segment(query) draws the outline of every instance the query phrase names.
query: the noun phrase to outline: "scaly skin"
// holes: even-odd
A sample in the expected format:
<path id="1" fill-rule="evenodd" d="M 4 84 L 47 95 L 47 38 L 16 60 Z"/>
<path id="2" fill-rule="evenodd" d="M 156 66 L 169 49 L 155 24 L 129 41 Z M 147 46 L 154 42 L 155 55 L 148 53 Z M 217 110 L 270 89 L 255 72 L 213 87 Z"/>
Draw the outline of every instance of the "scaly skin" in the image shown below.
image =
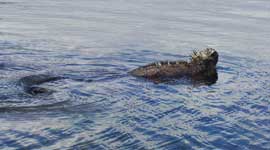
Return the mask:
<path id="1" fill-rule="evenodd" d="M 130 74 L 137 77 L 141 77 L 156 81 L 159 80 L 175 78 L 187 77 L 190 78 L 195 81 L 212 79 L 211 81 L 217 80 L 216 63 L 217 65 L 218 59 L 218 54 L 215 50 L 211 48 L 208 48 L 201 51 L 193 53 L 190 61 L 163 61 L 149 64 L 145 66 L 140 67 L 131 71 Z"/>
<path id="2" fill-rule="evenodd" d="M 145 66 L 140 67 L 131 71 L 130 73 L 135 76 L 140 77 L 150 78 L 167 77 L 179 77 L 190 74 L 191 73 L 189 69 L 191 65 L 186 62 L 180 61 L 169 62 L 171 61 L 164 61 L 162 62 L 152 63 Z M 181 70 L 179 69 L 177 68 L 181 68 Z"/>

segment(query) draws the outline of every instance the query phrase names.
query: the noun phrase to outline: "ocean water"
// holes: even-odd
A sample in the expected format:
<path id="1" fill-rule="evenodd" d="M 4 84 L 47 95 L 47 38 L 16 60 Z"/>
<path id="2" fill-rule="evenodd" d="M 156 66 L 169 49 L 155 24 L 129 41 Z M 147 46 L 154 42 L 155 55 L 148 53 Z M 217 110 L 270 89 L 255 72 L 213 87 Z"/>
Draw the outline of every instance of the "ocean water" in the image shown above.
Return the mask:
<path id="1" fill-rule="evenodd" d="M 228 0 L 224 1 L 206 0 L 135 0 L 126 1 L 122 0 L 79 0 L 75 1 L 61 0 L 0 0 L 0 149 L 11 150 L 27 149 L 52 150 L 62 149 L 117 150 L 137 149 L 186 150 L 194 149 L 206 150 L 210 149 L 239 150 L 270 150 L 270 58 L 270 0 Z M 213 47 L 219 52 L 220 58 L 217 66 L 218 76 L 217 82 L 212 85 L 195 85 L 181 81 L 174 84 L 161 83 L 159 84 L 129 76 L 128 71 L 140 66 L 159 60 L 187 60 L 192 51 L 206 47 Z M 18 84 L 18 80 L 23 77 L 37 74 L 49 74 L 68 77 L 64 79 L 41 85 L 57 92 L 47 96 L 31 96 L 26 94 Z"/>

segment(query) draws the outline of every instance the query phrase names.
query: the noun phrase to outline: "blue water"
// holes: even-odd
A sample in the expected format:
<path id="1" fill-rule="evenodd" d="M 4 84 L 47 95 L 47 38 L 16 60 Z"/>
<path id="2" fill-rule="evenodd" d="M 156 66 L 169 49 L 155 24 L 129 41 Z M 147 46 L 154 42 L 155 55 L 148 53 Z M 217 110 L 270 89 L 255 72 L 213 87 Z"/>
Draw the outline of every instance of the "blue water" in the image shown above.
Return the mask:
<path id="1" fill-rule="evenodd" d="M 124 1 L 80 0 L 74 1 L 60 0 L 56 1 L 50 0 L 37 1 L 29 0 L 0 0 L 0 149 L 11 150 L 16 149 L 51 149 L 113 149 L 174 149 L 192 149 L 265 150 L 270 149 L 270 70 L 269 51 L 270 31 L 270 2 L 266 0 L 228 0 L 224 1 L 204 0 L 189 1 L 185 0 L 136 0 Z M 210 86 L 204 85 L 197 86 L 181 81 L 174 84 L 157 84 L 130 76 L 127 72 L 139 66 L 159 60 L 187 60 L 192 50 L 205 48 L 213 47 L 220 53 L 220 60 L 217 68 L 218 74 L 218 79 L 216 83 Z M 37 74 L 50 74 L 67 77 L 61 80 L 41 85 L 56 91 L 50 96 L 32 96 L 25 94 L 17 82 L 22 77 Z"/>

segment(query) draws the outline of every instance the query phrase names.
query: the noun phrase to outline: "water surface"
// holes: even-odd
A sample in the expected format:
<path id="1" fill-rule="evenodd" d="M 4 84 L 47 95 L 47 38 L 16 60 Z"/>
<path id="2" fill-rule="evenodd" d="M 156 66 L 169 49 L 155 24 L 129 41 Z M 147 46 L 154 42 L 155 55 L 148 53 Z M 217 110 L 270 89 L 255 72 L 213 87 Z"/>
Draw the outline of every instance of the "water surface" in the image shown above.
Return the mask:
<path id="1" fill-rule="evenodd" d="M 189 1 L 185 0 L 153 1 L 140 0 L 92 1 L 83 0 L 73 1 L 60 0 L 56 2 L 52 0 L 37 1 L 29 0 L 14 0 L 8 1 L 0 0 L 0 149 L 138 149 L 237 149 L 241 150 L 250 149 L 270 149 L 270 107 L 269 95 L 270 85 L 269 52 L 270 28 L 270 4 L 267 0 L 229 1 L 219 2 L 211 0 L 203 0 Z M 192 50 L 199 49 L 213 46 L 220 54 L 220 60 L 218 64 L 218 82 L 210 86 L 197 86 L 181 81 L 177 84 L 157 84 L 130 76 L 127 72 L 139 66 L 158 60 L 187 60 Z M 50 96 L 32 96 L 25 94 L 17 82 L 23 76 L 43 73 L 64 76 L 69 78 L 41 85 L 57 91 Z"/>

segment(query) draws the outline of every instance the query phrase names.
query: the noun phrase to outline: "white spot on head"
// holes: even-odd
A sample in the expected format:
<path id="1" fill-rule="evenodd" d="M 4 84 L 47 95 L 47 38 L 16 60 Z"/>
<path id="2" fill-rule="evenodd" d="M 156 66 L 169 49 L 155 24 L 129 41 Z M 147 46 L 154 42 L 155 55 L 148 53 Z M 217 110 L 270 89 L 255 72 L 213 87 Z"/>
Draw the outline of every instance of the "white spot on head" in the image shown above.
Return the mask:
<path id="1" fill-rule="evenodd" d="M 198 52 L 194 51 L 196 52 L 193 52 L 192 56 L 191 56 L 193 60 L 197 59 L 198 60 L 202 60 L 207 59 L 216 51 L 212 48 L 207 48 Z"/>
<path id="2" fill-rule="evenodd" d="M 162 65 L 161 62 L 156 62 L 156 66 L 161 66 Z"/>

